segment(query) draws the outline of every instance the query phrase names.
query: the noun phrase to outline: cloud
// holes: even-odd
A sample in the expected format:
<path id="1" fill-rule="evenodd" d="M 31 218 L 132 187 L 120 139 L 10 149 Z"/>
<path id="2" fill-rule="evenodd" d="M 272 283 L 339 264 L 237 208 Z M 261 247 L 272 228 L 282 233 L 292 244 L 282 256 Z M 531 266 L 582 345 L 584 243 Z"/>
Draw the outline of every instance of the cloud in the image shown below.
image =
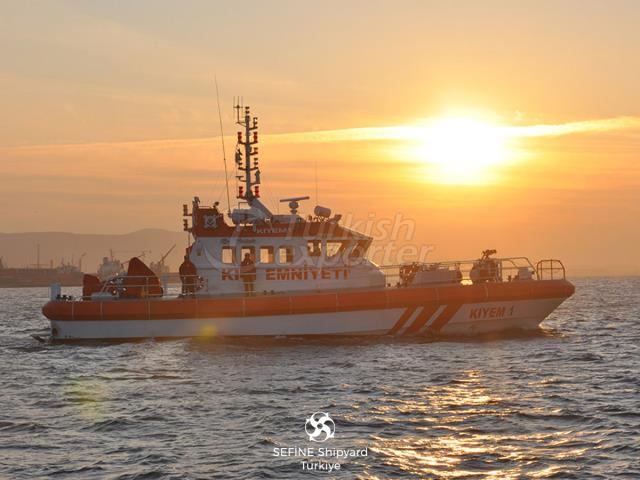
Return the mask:
<path id="1" fill-rule="evenodd" d="M 382 141 L 423 140 L 432 130 L 428 121 L 421 126 L 403 126 L 371 127 L 278 134 L 267 135 L 267 141 L 275 143 L 319 143 L 353 141 Z M 508 137 L 516 138 L 537 137 L 552 137 L 576 134 L 599 133 L 640 129 L 640 117 L 616 117 L 612 118 L 579 121 L 557 124 L 547 124 L 512 126 L 496 126 Z"/>
<path id="2" fill-rule="evenodd" d="M 268 144 L 335 143 L 339 142 L 423 140 L 430 130 L 428 122 L 422 125 L 413 125 L 378 127 L 366 127 L 271 134 L 262 134 L 260 138 L 261 142 Z M 640 130 L 640 117 L 615 117 L 611 118 L 588 120 L 555 124 L 522 125 L 516 126 L 495 126 L 504 132 L 505 136 L 516 138 L 547 137 L 555 137 L 575 134 L 604 133 L 631 130 Z M 218 144 L 213 142 L 217 137 L 202 137 L 197 138 L 159 139 L 116 142 L 100 142 L 55 144 L 0 147 L 0 152 L 25 153 L 60 151 L 75 151 L 116 148 L 140 150 L 156 150 L 188 148 L 190 147 L 211 148 Z M 230 145 L 235 141 L 235 136 L 226 136 Z"/>
<path id="3" fill-rule="evenodd" d="M 603 133 L 615 131 L 631 130 L 640 129 L 640 117 L 614 117 L 616 118 L 601 119 L 572 122 L 561 124 L 547 124 L 524 126 L 506 127 L 508 133 L 515 137 L 537 137 L 558 136 L 587 133 Z"/>

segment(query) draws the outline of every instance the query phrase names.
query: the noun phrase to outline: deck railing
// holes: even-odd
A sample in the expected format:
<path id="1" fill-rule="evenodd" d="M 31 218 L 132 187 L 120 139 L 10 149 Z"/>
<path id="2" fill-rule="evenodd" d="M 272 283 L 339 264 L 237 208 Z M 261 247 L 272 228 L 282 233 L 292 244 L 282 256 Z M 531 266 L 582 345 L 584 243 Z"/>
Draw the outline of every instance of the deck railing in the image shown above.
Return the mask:
<path id="1" fill-rule="evenodd" d="M 565 268 L 563 264 L 560 260 L 556 259 L 544 259 L 539 261 L 536 265 L 536 269 L 538 276 L 539 280 L 553 280 L 566 279 L 566 272 Z"/>
<path id="2" fill-rule="evenodd" d="M 540 279 L 537 270 L 527 257 L 506 257 L 504 258 L 490 258 L 486 260 L 461 260 L 425 263 L 417 262 L 410 264 L 383 266 L 379 267 L 384 273 L 387 279 L 387 285 L 394 286 L 408 286 L 406 279 L 407 267 L 417 272 L 441 273 L 445 271 L 456 273 L 451 276 L 451 282 L 466 284 L 485 282 L 505 282 L 529 279 Z M 435 274 L 433 278 L 439 278 Z"/>
<path id="3" fill-rule="evenodd" d="M 182 285 L 169 284 L 169 276 L 140 276 L 118 275 L 106 280 L 97 294 L 112 297 L 121 297 L 150 298 L 181 294 L 186 296 L 195 294 L 195 292 L 202 289 L 206 285 L 206 280 L 197 275 L 187 275 L 181 277 L 185 280 Z"/>
<path id="4" fill-rule="evenodd" d="M 420 262 L 398 265 L 377 266 L 383 274 L 386 287 L 402 288 L 428 284 L 445 284 L 450 283 L 467 284 L 489 282 L 507 282 L 527 280 L 556 280 L 565 278 L 565 268 L 561 261 L 554 259 L 541 260 L 534 266 L 527 257 L 509 257 L 505 258 L 495 258 L 424 263 Z M 155 298 L 180 295 L 184 297 L 194 296 L 198 292 L 208 291 L 207 280 L 197 275 L 182 276 L 184 284 L 169 284 L 169 276 L 115 276 L 106 281 L 99 292 L 93 294 L 90 298 Z M 371 278 L 371 269 L 354 267 L 350 269 L 349 278 Z M 260 283 L 260 267 L 258 263 L 256 294 L 260 294 L 262 290 Z M 344 266 L 323 267 L 323 270 L 345 270 Z M 277 293 L 270 289 L 268 293 Z M 242 282 L 242 278 L 237 279 Z"/>

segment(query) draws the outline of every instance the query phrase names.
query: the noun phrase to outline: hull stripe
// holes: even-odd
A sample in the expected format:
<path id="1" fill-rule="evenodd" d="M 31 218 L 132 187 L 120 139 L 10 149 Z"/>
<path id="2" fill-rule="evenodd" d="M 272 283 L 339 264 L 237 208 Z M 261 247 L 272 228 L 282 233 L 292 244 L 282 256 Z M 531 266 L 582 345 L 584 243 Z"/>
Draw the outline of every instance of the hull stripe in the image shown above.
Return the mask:
<path id="1" fill-rule="evenodd" d="M 422 311 L 424 311 L 425 307 L 423 306 L 419 306 L 415 311 L 409 318 L 405 323 L 404 326 L 395 334 L 398 336 L 404 335 L 406 332 L 410 327 L 412 325 L 416 318 L 420 316 Z"/>
<path id="2" fill-rule="evenodd" d="M 74 301 L 53 300 L 44 305 L 43 313 L 49 320 L 80 321 L 189 319 L 198 318 L 240 318 L 257 316 L 286 315 L 367 310 L 407 309 L 406 316 L 392 329 L 395 333 L 404 326 L 416 309 L 423 310 L 425 305 L 441 304 L 445 305 L 492 302 L 566 298 L 572 295 L 575 289 L 569 282 L 556 280 L 538 280 L 534 281 L 509 282 L 481 285 L 460 285 L 388 289 L 379 289 L 368 291 L 347 291 L 335 293 L 301 293 L 294 295 L 270 295 L 251 297 L 199 297 L 195 299 L 134 299 Z M 441 321 L 439 316 L 431 326 L 438 327 Z"/>
<path id="3" fill-rule="evenodd" d="M 408 307 L 400 317 L 394 326 L 389 330 L 388 335 L 395 335 L 398 331 L 413 314 L 416 311 L 417 307 Z"/>
<path id="4" fill-rule="evenodd" d="M 446 309 L 447 305 L 440 305 L 438 308 L 428 320 L 422 327 L 419 331 L 418 333 L 421 334 L 428 330 L 430 327 L 435 321 L 443 312 Z"/>
<path id="5" fill-rule="evenodd" d="M 231 317 L 195 318 L 191 319 L 169 318 L 148 321 L 140 320 L 125 321 L 107 320 L 97 322 L 51 321 L 53 341 L 64 341 L 110 339 L 114 340 L 144 338 L 255 336 L 320 335 L 386 335 L 402 315 L 407 319 L 399 331 L 406 331 L 423 313 L 424 308 L 415 308 L 413 312 L 406 312 L 407 307 L 388 310 L 377 309 L 358 311 L 297 314 L 290 316 L 275 315 L 266 317 L 256 316 L 240 318 Z M 510 309 L 512 301 L 492 304 L 463 304 L 441 328 L 441 332 L 431 332 L 434 337 L 442 335 L 474 335 L 514 328 L 528 330 L 535 329 L 563 301 L 558 299 L 532 300 L 516 304 L 512 315 Z M 440 325 L 443 321 L 442 315 L 446 310 L 448 318 L 453 309 L 447 304 L 442 310 L 437 310 L 419 331 L 429 331 L 428 327 L 434 324 Z M 391 336 L 398 339 L 403 337 Z"/>
<path id="6" fill-rule="evenodd" d="M 462 306 L 462 303 L 456 303 L 447 305 L 445 309 L 441 315 L 433 321 L 433 323 L 426 329 L 433 332 L 440 332 L 442 328 L 446 325 Z"/>
<path id="7" fill-rule="evenodd" d="M 438 305 L 431 305 L 433 306 L 424 307 L 423 311 L 417 316 L 415 320 L 406 330 L 403 334 L 410 335 L 415 334 L 425 323 L 429 319 L 435 314 L 438 309 Z"/>

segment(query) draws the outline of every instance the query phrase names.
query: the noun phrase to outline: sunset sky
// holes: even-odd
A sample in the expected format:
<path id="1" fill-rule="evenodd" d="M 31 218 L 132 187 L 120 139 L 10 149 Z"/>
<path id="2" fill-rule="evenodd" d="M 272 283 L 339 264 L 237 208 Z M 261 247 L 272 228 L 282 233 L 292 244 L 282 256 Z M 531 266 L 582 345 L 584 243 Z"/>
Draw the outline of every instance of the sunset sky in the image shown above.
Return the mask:
<path id="1" fill-rule="evenodd" d="M 393 218 L 398 214 L 416 223 L 414 235 L 403 242 L 434 245 L 433 259 L 476 257 L 484 248 L 497 248 L 500 254 L 560 258 L 577 274 L 640 274 L 640 4 L 635 1 L 536 1 L 490 1 L 154 2 L 5 2 L 0 20 L 0 174 L 3 180 L 0 196 L 1 232 L 52 231 L 123 233 L 149 227 L 181 230 L 181 205 L 198 194 L 205 202 L 226 201 L 214 77 L 218 76 L 228 158 L 232 161 L 234 144 L 232 98 L 240 94 L 260 119 L 264 202 L 276 211 L 277 199 L 295 195 L 311 195 L 306 212 L 318 202 L 352 219 Z"/>

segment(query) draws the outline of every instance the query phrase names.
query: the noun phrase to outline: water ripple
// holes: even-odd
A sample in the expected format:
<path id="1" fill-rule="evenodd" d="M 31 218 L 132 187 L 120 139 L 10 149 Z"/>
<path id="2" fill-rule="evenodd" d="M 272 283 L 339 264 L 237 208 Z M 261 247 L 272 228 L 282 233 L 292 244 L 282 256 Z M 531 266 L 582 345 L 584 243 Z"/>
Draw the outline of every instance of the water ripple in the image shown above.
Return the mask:
<path id="1" fill-rule="evenodd" d="M 336 424 L 336 437 L 326 444 L 333 448 L 368 448 L 368 457 L 345 460 L 338 478 L 502 478 L 640 478 L 640 324 L 640 278 L 578 279 L 576 295 L 557 310 L 538 332 L 440 340 L 434 339 L 303 338 L 151 341 L 118 344 L 40 345 L 28 336 L 47 327 L 39 307 L 46 299 L 46 289 L 5 289 L 0 292 L 0 339 L 2 408 L 0 412 L 0 478 L 223 479 L 334 477 L 324 474 L 302 472 L 300 458 L 274 456 L 274 448 L 309 447 L 304 430 L 305 420 L 314 411 L 329 411 Z"/>

